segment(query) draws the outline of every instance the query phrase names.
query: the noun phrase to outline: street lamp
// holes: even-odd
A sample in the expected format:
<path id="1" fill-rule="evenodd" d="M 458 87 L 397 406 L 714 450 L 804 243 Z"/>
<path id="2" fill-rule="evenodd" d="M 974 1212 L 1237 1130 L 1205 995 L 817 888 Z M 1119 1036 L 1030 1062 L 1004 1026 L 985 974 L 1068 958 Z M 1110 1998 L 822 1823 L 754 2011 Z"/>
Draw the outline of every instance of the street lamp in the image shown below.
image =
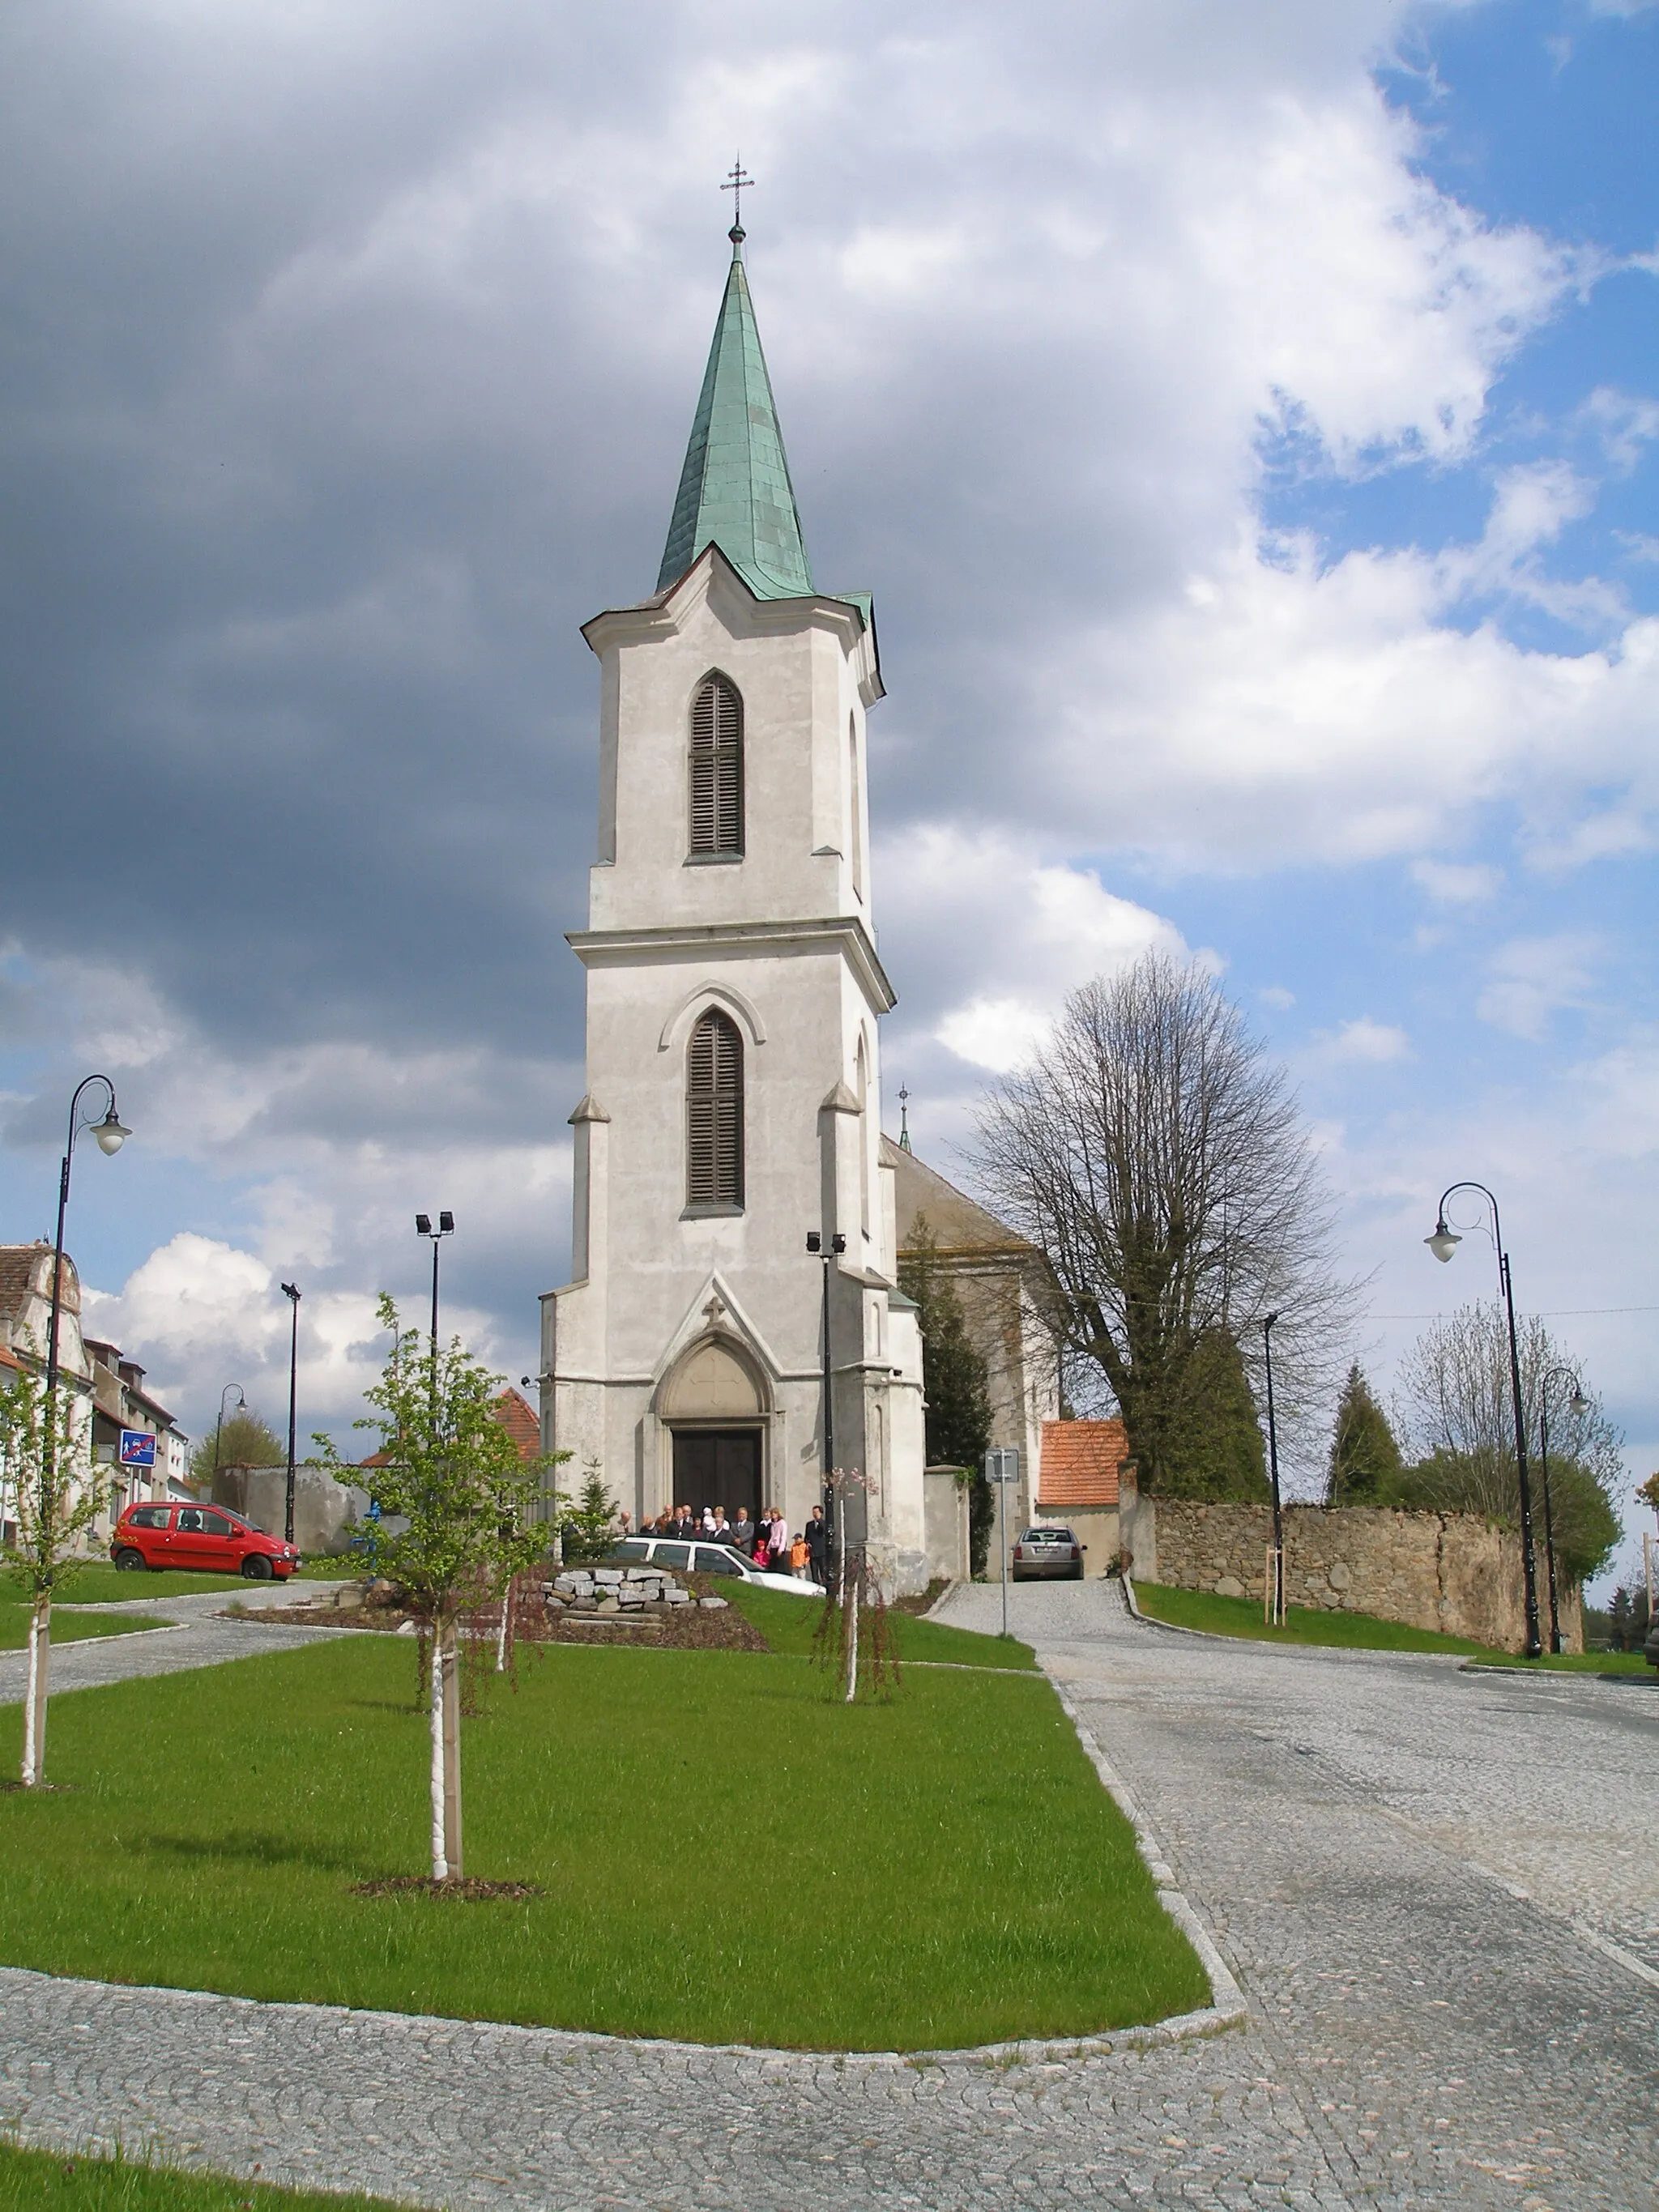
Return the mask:
<path id="1" fill-rule="evenodd" d="M 1465 1181 L 1451 1185 L 1441 1194 L 1435 1231 L 1423 1241 L 1443 1264 L 1451 1261 L 1462 1237 L 1447 1224 L 1446 1201 L 1459 1191 L 1468 1190 L 1480 1194 L 1491 1207 L 1492 1239 L 1497 1254 L 1507 1322 L 1513 1417 L 1517 1463 L 1524 1588 L 1527 1657 L 1538 1657 L 1541 1649 L 1532 1525 L 1531 1498 L 1510 1258 L 1503 1245 L 1498 1201 L 1489 1188 L 1479 1182 Z"/>
<path id="2" fill-rule="evenodd" d="M 296 1284 L 284 1283 L 281 1286 L 283 1294 L 289 1299 L 291 1310 L 290 1378 L 286 1480 L 285 1540 L 291 1546 L 295 1541 L 297 1362 L 297 1313 L 301 1294 Z"/>
<path id="3" fill-rule="evenodd" d="M 1275 1412 L 1271 1354 L 1271 1330 L 1280 1317 L 1276 1311 L 1263 1317 L 1261 1325 L 1263 1332 L 1269 1437 L 1269 1461 L 1273 1534 L 1273 1574 L 1270 1613 L 1272 1626 L 1285 1623 L 1283 1526 L 1281 1495 L 1277 1454 Z"/>
<path id="4" fill-rule="evenodd" d="M 216 1425 L 213 1465 L 213 1485 L 216 1492 L 216 1480 L 220 1466 L 220 1449 L 222 1427 L 226 1409 L 226 1401 L 232 1391 L 235 1391 L 239 1410 L 246 1408 L 246 1402 L 245 1395 L 240 1385 L 232 1382 L 222 1389 L 220 1407 Z"/>
<path id="5" fill-rule="evenodd" d="M 1540 1379 L 1540 1467 L 1544 1509 L 1550 1618 L 1550 1650 L 1558 1656 L 1562 1650 L 1558 1606 L 1558 1583 L 1548 1468 L 1548 1386 L 1556 1377 L 1565 1377 L 1572 1384 L 1568 1410 L 1579 1416 L 1589 1408 L 1577 1374 L 1562 1364 L 1549 1369 Z"/>
<path id="6" fill-rule="evenodd" d="M 832 1232 L 827 1243 L 819 1231 L 806 1233 L 805 1248 L 808 1254 L 822 1258 L 822 1376 L 823 1451 L 822 1470 L 824 1510 L 836 1544 L 836 1577 L 838 1589 L 844 1575 L 845 1537 L 845 1499 L 839 1500 L 842 1527 L 836 1535 L 838 1495 L 834 1481 L 833 1380 L 830 1290 L 831 1261 L 846 1251 L 845 1234 Z"/>
<path id="7" fill-rule="evenodd" d="M 48 1340 L 46 1390 L 46 1419 L 41 1464 L 41 1510 L 43 1524 L 49 1515 L 56 1471 L 56 1393 L 58 1376 L 65 1216 L 70 1193 L 73 1146 L 80 1132 L 90 1128 L 101 1152 L 112 1158 L 131 1132 L 118 1119 L 113 1084 L 106 1075 L 95 1074 L 84 1079 L 76 1087 L 70 1102 L 65 1150 L 61 1161 Z M 107 1112 L 100 1121 L 79 1116 L 82 1095 L 94 1085 L 101 1085 L 108 1093 Z"/>
<path id="8" fill-rule="evenodd" d="M 439 1212 L 437 1230 L 434 1230 L 430 1217 L 422 1212 L 415 1217 L 417 1235 L 430 1239 L 432 1245 L 432 1274 L 430 1334 L 434 1382 L 438 1355 L 439 1289 L 439 1249 L 441 1239 L 454 1233 L 455 1224 L 453 1211 L 442 1210 Z"/>

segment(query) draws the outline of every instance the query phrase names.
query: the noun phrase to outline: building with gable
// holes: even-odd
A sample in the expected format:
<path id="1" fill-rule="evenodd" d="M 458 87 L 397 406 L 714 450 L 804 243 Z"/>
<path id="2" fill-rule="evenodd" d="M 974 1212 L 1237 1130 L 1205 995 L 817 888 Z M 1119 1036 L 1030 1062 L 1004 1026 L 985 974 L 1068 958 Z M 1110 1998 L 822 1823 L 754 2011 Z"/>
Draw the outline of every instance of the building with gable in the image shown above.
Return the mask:
<path id="1" fill-rule="evenodd" d="M 72 1258 L 65 1253 L 58 1335 L 59 1386 L 69 1405 L 72 1435 L 89 1461 L 111 1470 L 109 1491 L 96 1522 L 85 1534 L 83 1548 L 95 1551 L 106 1542 L 122 1507 L 137 1499 L 191 1496 L 185 1482 L 189 1440 L 171 1413 L 145 1386 L 145 1370 L 112 1343 L 91 1338 L 84 1331 L 81 1285 Z M 32 1244 L 0 1247 L 0 1370 L 44 1373 L 48 1358 L 54 1248 L 39 1241 Z M 154 1468 L 121 1469 L 118 1463 L 122 1431 L 150 1433 L 156 1440 Z M 17 1524 L 11 1474 L 0 1468 L 0 1538 L 11 1542 Z"/>
<path id="2" fill-rule="evenodd" d="M 876 949 L 868 855 L 866 716 L 884 696 L 872 607 L 864 593 L 822 593 L 813 582 L 735 227 L 732 259 L 653 596 L 584 626 L 600 671 L 599 835 L 586 927 L 568 939 L 586 974 L 586 1094 L 575 1109 L 571 1282 L 543 1297 L 543 1447 L 572 1453 L 564 1484 L 576 1489 L 595 1468 L 637 1523 L 676 1504 L 780 1508 L 793 1528 L 823 1500 L 830 1468 L 859 1474 L 849 1510 L 885 1587 L 909 1590 L 926 1580 L 921 1360 L 914 1308 L 897 1291 L 895 1176 L 879 1139 L 879 1023 L 896 1001 Z M 808 1232 L 821 1236 L 828 1267 L 808 1255 Z"/>

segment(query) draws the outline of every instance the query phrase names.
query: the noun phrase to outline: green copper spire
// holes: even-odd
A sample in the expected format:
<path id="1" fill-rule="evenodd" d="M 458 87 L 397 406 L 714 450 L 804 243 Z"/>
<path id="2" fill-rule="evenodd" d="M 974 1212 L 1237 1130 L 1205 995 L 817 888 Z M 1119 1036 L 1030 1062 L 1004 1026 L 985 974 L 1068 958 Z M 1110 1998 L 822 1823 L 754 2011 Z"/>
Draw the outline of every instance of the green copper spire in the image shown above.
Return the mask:
<path id="1" fill-rule="evenodd" d="M 770 386 L 741 257 L 742 228 L 733 225 L 731 268 L 696 413 L 657 586 L 659 592 L 677 582 L 710 542 L 716 544 L 759 599 L 811 596 L 814 592 Z"/>

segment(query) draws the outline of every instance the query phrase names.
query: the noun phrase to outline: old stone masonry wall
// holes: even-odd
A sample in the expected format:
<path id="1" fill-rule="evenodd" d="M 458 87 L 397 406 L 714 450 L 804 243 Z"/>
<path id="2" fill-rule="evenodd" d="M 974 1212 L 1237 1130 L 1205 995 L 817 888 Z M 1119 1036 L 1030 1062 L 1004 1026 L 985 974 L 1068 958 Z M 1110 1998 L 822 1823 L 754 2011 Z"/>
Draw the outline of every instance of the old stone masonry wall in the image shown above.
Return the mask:
<path id="1" fill-rule="evenodd" d="M 1522 1557 L 1518 1536 L 1473 1515 L 1290 1505 L 1284 1513 L 1287 1600 L 1297 1606 L 1356 1612 L 1519 1653 L 1525 1644 Z M 1266 1506 L 1140 1499 L 1133 1541 L 1136 1571 L 1147 1579 L 1219 1595 L 1263 1599 L 1273 1516 Z M 1578 1593 L 1560 1592 L 1561 1628 L 1567 1650 L 1583 1649 Z M 1548 1637 L 1547 1589 L 1541 1545 L 1537 1560 L 1540 1615 Z"/>

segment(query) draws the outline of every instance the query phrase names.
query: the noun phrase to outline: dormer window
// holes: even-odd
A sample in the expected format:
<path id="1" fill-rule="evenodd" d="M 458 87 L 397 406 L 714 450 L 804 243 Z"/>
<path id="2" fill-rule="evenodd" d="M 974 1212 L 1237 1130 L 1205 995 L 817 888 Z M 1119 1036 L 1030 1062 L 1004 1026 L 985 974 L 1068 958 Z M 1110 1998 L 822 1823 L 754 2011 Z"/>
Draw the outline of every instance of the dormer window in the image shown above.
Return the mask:
<path id="1" fill-rule="evenodd" d="M 744 849 L 743 706 L 738 689 L 723 675 L 710 674 L 699 687 L 691 707 L 688 851 L 690 858 L 741 858 Z"/>

